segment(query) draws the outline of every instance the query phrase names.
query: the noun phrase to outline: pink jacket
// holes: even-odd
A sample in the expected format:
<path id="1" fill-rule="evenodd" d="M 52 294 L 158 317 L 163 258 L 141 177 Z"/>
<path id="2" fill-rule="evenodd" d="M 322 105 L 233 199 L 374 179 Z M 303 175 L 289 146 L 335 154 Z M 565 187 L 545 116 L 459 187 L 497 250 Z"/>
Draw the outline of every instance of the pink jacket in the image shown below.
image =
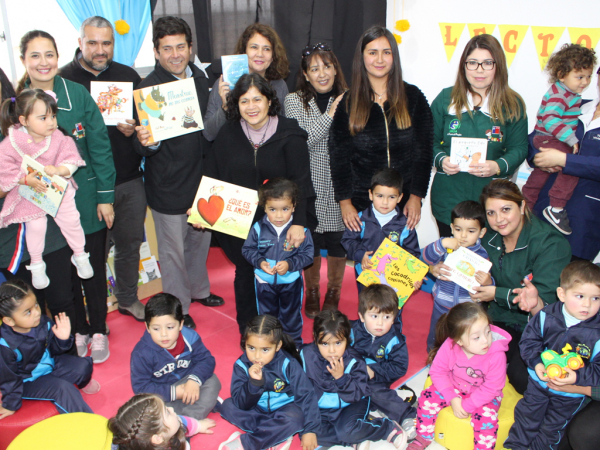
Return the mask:
<path id="1" fill-rule="evenodd" d="M 18 192 L 19 180 L 27 174 L 21 167 L 23 156 L 28 155 L 44 166 L 49 165 L 58 166 L 68 164 L 79 167 L 87 165 L 79 154 L 74 140 L 57 129 L 53 134 L 36 144 L 30 135 L 24 131 L 20 125 L 14 125 L 9 128 L 8 136 L 0 144 L 0 189 L 8 194 L 5 200 L 0 216 L 0 229 L 14 223 L 20 223 L 43 217 L 46 213 L 34 204 L 22 198 Z M 71 184 L 70 188 L 76 188 Z"/>
<path id="2" fill-rule="evenodd" d="M 493 341 L 486 355 L 474 355 L 469 360 L 460 346 L 456 344 L 449 338 L 442 344 L 435 357 L 429 372 L 433 384 L 448 403 L 453 398 L 458 396 L 454 389 L 469 395 L 462 402 L 462 406 L 466 412 L 472 413 L 477 409 L 490 402 L 493 398 L 502 396 L 502 390 L 505 386 L 506 370 L 506 353 L 511 337 L 506 331 L 492 325 L 491 329 L 493 336 Z"/>

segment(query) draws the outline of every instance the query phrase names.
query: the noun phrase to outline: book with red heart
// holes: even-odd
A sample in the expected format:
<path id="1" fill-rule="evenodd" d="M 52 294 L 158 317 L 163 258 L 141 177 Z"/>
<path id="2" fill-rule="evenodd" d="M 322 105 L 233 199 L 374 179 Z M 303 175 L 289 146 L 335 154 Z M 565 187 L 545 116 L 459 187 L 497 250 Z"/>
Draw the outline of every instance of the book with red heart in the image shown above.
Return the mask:
<path id="1" fill-rule="evenodd" d="M 258 204 L 258 191 L 246 188 L 204 176 L 201 181 L 192 206 L 188 222 L 194 224 L 199 224 L 206 228 L 244 239 L 248 236 Z"/>

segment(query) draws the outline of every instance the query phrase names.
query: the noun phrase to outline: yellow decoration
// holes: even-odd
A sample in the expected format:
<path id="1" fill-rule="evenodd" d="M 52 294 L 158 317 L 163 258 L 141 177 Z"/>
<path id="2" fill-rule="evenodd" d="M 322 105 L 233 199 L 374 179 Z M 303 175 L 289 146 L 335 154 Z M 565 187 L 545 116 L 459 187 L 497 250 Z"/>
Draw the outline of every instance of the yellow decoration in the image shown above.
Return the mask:
<path id="1" fill-rule="evenodd" d="M 397 44 L 401 44 L 402 42 L 402 37 L 399 35 L 395 33 L 393 33 L 394 36 L 397 43 Z"/>
<path id="2" fill-rule="evenodd" d="M 116 21 L 115 22 L 115 30 L 121 35 L 127 34 L 129 32 L 130 28 L 129 24 L 125 21 L 121 19 Z"/>
<path id="3" fill-rule="evenodd" d="M 410 29 L 410 24 L 408 20 L 402 19 L 403 20 L 398 20 L 396 23 L 396 29 L 401 32 L 404 32 Z"/>
<path id="4" fill-rule="evenodd" d="M 501 40 L 505 54 L 508 67 L 510 68 L 518 50 L 520 47 L 528 30 L 529 26 L 525 25 L 498 25 L 501 37 Z"/>
<path id="5" fill-rule="evenodd" d="M 457 43 L 465 27 L 466 23 L 439 23 L 439 25 L 448 62 L 450 61 L 457 47 Z"/>
<path id="6" fill-rule="evenodd" d="M 593 49 L 596 47 L 600 39 L 600 28 L 582 28 L 568 27 L 568 30 L 570 37 L 571 42 Z"/>
<path id="7" fill-rule="evenodd" d="M 543 71 L 550 57 L 563 34 L 566 27 L 550 27 L 532 26 L 531 28 L 538 58 L 542 71 Z"/>
<path id="8" fill-rule="evenodd" d="M 496 26 L 495 24 L 472 23 L 469 23 L 468 26 L 469 34 L 470 38 L 482 34 L 492 34 L 492 33 Z"/>

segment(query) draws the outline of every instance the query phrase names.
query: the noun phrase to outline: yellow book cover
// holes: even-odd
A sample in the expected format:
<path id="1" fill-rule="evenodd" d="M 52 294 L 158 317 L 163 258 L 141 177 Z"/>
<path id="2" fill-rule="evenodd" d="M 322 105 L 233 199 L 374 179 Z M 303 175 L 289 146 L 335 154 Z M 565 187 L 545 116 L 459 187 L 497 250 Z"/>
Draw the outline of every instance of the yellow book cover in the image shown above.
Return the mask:
<path id="1" fill-rule="evenodd" d="M 244 239 L 248 236 L 258 204 L 258 196 L 257 191 L 238 186 L 230 183 L 203 176 L 196 195 L 188 222 L 194 224 L 200 224 L 206 228 Z"/>
<path id="2" fill-rule="evenodd" d="M 386 238 L 371 258 L 373 270 L 363 270 L 358 277 L 357 281 L 366 286 L 373 284 L 384 284 L 388 285 L 394 289 L 398 296 L 398 308 L 401 309 L 415 289 L 414 288 L 414 283 L 423 279 L 427 274 L 429 267 L 424 263 L 393 242 Z"/>

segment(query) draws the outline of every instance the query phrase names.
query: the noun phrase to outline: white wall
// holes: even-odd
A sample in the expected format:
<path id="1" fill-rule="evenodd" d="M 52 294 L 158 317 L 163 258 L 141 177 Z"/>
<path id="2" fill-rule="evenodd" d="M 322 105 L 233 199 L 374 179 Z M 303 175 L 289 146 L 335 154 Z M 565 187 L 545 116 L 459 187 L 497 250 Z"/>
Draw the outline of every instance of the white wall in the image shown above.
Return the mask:
<path id="1" fill-rule="evenodd" d="M 526 25 L 528 29 L 509 69 L 509 83 L 526 101 L 530 130 L 533 129 L 536 112 L 542 97 L 548 88 L 548 75 L 541 70 L 531 26 L 595 28 L 600 34 L 600 2 L 576 0 L 566 2 L 562 0 L 506 0 L 500 1 L 478 0 L 388 0 L 387 27 L 403 38 L 399 47 L 404 77 L 406 81 L 419 87 L 431 103 L 443 88 L 454 84 L 461 54 L 470 37 L 468 25 L 458 38 L 456 50 L 448 63 L 439 23 L 479 23 L 495 25 L 491 34 L 502 41 L 498 25 Z M 430 203 L 428 198 L 424 201 L 423 218 L 417 229 L 421 246 L 428 244 L 438 237 L 437 228 L 431 214 Z M 595 74 L 590 87 L 583 95 L 584 99 L 597 97 L 597 78 Z M 407 19 L 410 23 L 410 29 L 404 33 L 394 30 L 396 20 Z M 571 41 L 566 28 L 558 40 L 556 48 Z M 594 48 L 599 52 L 600 46 Z"/>

